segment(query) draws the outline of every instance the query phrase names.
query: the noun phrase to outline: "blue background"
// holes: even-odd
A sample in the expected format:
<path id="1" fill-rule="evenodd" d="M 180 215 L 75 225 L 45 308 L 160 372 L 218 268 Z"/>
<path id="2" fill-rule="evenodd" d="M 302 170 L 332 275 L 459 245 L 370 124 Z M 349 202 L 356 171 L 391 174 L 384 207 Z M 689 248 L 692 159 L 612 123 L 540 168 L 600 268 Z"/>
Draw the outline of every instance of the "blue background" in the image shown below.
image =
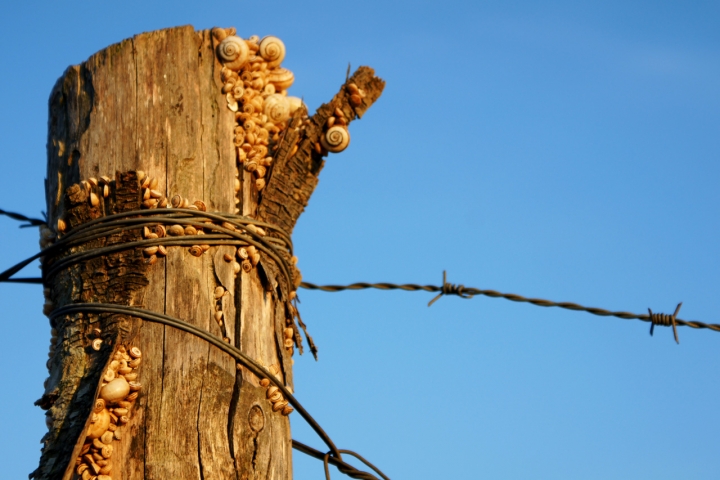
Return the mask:
<path id="1" fill-rule="evenodd" d="M 293 236 L 304 279 L 318 284 L 381 281 L 438 284 L 445 268 L 451 282 L 618 310 L 671 312 L 683 300 L 680 318 L 720 323 L 718 294 L 720 178 L 720 6 L 719 2 L 639 1 L 524 1 L 209 2 L 126 1 L 120 2 L 5 2 L 0 8 L 0 159 L 0 208 L 39 216 L 44 204 L 47 99 L 54 83 L 68 65 L 77 64 L 104 47 L 140 32 L 187 24 L 199 29 L 236 25 L 240 36 L 275 34 L 289 47 L 284 65 L 296 74 L 291 94 L 303 97 L 312 110 L 333 96 L 344 79 L 347 66 L 371 65 L 388 84 L 381 99 L 351 129 L 352 143 L 343 154 L 329 156 L 318 187 Z M 682 327 L 677 347 L 668 328 L 648 337 L 648 324 L 479 297 L 467 301 L 449 296 L 427 309 L 428 293 L 378 292 L 325 293 L 301 291 L 301 312 L 321 350 L 319 363 L 307 355 L 296 359 L 297 395 L 341 447 L 357 450 L 393 478 L 594 479 L 720 479 L 719 333 Z M 41 396 L 49 334 L 40 286 L 2 284 L 0 288 L 0 366 L 4 393 L 0 397 L 0 456 L 5 478 L 23 478 L 38 465 L 40 439 L 45 431 L 43 411 L 31 404 Z M 1 270 L 37 251 L 37 232 L 0 217 Z M 321 462 L 295 454 L 295 479 L 323 478 Z M 297 415 L 291 417 L 294 438 L 323 447 Z"/>

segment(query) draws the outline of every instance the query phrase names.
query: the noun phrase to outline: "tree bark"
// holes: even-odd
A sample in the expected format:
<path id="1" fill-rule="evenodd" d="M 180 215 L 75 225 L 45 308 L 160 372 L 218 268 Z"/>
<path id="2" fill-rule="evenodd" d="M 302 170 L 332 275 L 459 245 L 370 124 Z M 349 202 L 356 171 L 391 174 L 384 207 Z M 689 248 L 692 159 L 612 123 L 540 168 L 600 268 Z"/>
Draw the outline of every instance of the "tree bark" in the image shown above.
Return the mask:
<path id="1" fill-rule="evenodd" d="M 232 140 L 237 118 L 228 107 L 213 33 L 186 26 L 138 35 L 101 51 L 82 64 L 68 68 L 51 93 L 49 108 L 48 170 L 46 183 L 48 222 L 53 228 L 61 218 L 69 230 L 112 213 L 140 210 L 144 192 L 136 172 L 141 170 L 158 181 L 155 189 L 168 198 L 176 195 L 204 202 L 209 212 L 238 212 L 277 225 L 290 233 L 317 183 L 325 152 L 318 143 L 328 119 L 339 108 L 350 121 L 361 114 L 380 96 L 384 83 L 363 66 L 347 81 L 364 90 L 362 105 L 350 97 L 346 87 L 309 119 L 304 108 L 298 109 L 273 147 L 273 163 L 266 177 L 266 189 L 258 191 L 252 171 L 239 170 L 241 189 L 236 195 L 237 152 Z M 82 451 L 103 374 L 120 348 L 140 347 L 143 361 L 138 370 L 142 388 L 109 458 L 112 479 L 288 479 L 292 477 L 289 418 L 273 411 L 258 378 L 200 338 L 167 326 L 118 315 L 74 314 L 53 321 L 58 338 L 48 365 L 50 374 L 40 406 L 48 410 L 49 428 L 35 479 L 79 478 L 74 466 Z M 216 245 L 200 256 L 189 255 L 187 247 L 168 247 L 167 256 L 150 265 L 140 248 L 124 250 L 81 262 L 59 272 L 45 287 L 52 308 L 86 301 L 136 306 L 180 318 L 230 342 L 262 365 L 276 368 L 278 378 L 292 390 L 292 356 L 283 345 L 289 297 L 295 286 L 284 283 L 273 260 L 263 257 L 260 267 L 236 275 L 224 256 L 235 253 L 235 247 Z M 99 238 L 74 248 L 74 252 L 143 239 L 139 229 L 129 229 L 110 237 Z M 104 199 L 101 186 L 82 187 L 81 181 L 106 175 L 113 177 L 112 193 Z M 101 330 L 102 346 L 97 352 L 91 346 L 94 328 Z M 218 300 L 213 294 L 220 285 L 229 292 Z M 45 268 L 71 252 L 44 261 Z M 92 205 L 90 194 L 99 195 L 99 205 Z M 219 309 L 224 313 L 221 325 L 214 316 Z"/>

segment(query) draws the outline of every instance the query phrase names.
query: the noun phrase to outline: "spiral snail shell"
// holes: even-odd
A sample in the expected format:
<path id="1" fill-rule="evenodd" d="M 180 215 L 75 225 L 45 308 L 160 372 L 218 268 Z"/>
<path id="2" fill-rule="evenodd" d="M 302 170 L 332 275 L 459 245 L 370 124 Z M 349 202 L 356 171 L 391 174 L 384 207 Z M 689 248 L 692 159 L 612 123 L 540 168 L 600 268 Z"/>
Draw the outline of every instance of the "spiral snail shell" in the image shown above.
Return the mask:
<path id="1" fill-rule="evenodd" d="M 280 94 L 271 94 L 265 100 L 263 106 L 263 112 L 268 118 L 268 120 L 274 123 L 280 123 L 286 121 L 290 116 L 290 105 L 287 98 Z"/>
<path id="2" fill-rule="evenodd" d="M 340 126 L 333 126 L 327 130 L 320 140 L 322 145 L 327 151 L 335 153 L 341 152 L 349 145 L 350 137 L 348 130 Z"/>
<path id="3" fill-rule="evenodd" d="M 224 63 L 226 67 L 235 70 L 241 68 L 247 61 L 249 57 L 249 49 L 245 41 L 238 36 L 232 35 L 233 36 L 228 36 L 221 41 L 217 48 L 217 54 Z"/>
<path id="4" fill-rule="evenodd" d="M 268 63 L 268 67 L 273 68 L 271 67 L 279 66 L 285 57 L 286 49 L 284 43 L 279 38 L 272 36 L 266 36 L 260 41 L 259 48 L 259 55 Z"/>
<path id="5" fill-rule="evenodd" d="M 290 114 L 292 115 L 295 111 L 302 107 L 303 103 L 301 98 L 292 96 L 291 96 L 286 97 L 286 98 L 289 105 Z"/>
<path id="6" fill-rule="evenodd" d="M 293 84 L 294 80 L 294 76 L 293 72 L 287 69 L 283 68 L 276 68 L 268 73 L 268 82 L 274 85 L 277 91 L 283 90 L 289 88 Z"/>

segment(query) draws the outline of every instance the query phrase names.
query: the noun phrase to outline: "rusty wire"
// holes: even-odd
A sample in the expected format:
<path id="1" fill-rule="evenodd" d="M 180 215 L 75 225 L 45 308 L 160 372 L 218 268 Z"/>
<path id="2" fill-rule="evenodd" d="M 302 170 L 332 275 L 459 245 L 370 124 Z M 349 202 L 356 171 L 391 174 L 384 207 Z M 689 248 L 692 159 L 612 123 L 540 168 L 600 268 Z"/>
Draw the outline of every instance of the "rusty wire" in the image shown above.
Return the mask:
<path id="1" fill-rule="evenodd" d="M 651 335 L 655 325 L 668 326 L 687 326 L 698 329 L 709 329 L 720 333 L 720 324 L 708 324 L 703 322 L 677 319 L 676 316 L 679 310 L 679 305 L 674 315 L 660 314 L 654 314 L 649 309 L 649 314 L 639 314 L 622 311 L 611 311 L 594 307 L 586 307 L 572 302 L 556 302 L 544 299 L 530 298 L 510 293 L 503 293 L 493 290 L 481 289 L 448 283 L 445 272 L 443 272 L 443 282 L 442 286 L 410 284 L 376 283 L 355 283 L 347 285 L 318 285 L 306 282 L 301 282 L 300 287 L 311 290 L 319 290 L 327 292 L 337 292 L 347 290 L 371 289 L 440 292 L 428 303 L 429 307 L 443 295 L 454 295 L 468 299 L 476 295 L 482 295 L 497 298 L 502 298 L 516 302 L 524 302 L 543 307 L 556 307 L 578 311 L 583 311 L 599 316 L 611 316 L 623 319 L 635 319 L 652 323 L 651 330 Z"/>
<path id="2" fill-rule="evenodd" d="M 238 348 L 228 343 L 206 331 L 186 321 L 164 314 L 126 305 L 98 303 L 78 303 L 64 306 L 53 311 L 50 315 L 51 321 L 63 316 L 78 313 L 111 314 L 126 315 L 169 326 L 196 336 L 204 340 L 233 357 L 238 362 L 259 378 L 266 378 L 280 390 L 288 401 L 324 442 L 330 450 L 319 458 L 324 459 L 326 475 L 329 479 L 327 463 L 331 462 L 343 473 L 353 478 L 364 480 L 379 480 L 376 476 L 358 469 L 343 461 L 342 457 L 343 453 L 354 456 L 374 470 L 385 480 L 390 480 L 380 470 L 355 452 L 337 448 L 329 436 L 319 424 L 300 403 L 289 390 L 268 371 L 254 360 L 246 355 Z M 321 453 L 293 439 L 293 448 L 301 452 L 318 458 L 314 452 Z"/>

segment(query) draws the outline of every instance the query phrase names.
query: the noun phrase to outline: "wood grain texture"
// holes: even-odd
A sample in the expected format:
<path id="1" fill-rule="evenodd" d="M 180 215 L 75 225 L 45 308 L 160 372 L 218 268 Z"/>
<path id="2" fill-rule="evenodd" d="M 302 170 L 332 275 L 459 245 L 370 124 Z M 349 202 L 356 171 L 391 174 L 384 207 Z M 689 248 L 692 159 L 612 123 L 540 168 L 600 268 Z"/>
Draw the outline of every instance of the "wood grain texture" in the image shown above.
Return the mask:
<path id="1" fill-rule="evenodd" d="M 51 226 L 62 216 L 72 227 L 107 214 L 140 209 L 141 192 L 135 171 L 142 170 L 158 181 L 157 189 L 169 198 L 177 194 L 192 200 L 202 200 L 211 211 L 232 213 L 237 206 L 233 182 L 237 171 L 233 139 L 234 118 L 221 91 L 220 69 L 210 32 L 186 26 L 138 35 L 101 51 L 82 64 L 68 68 L 51 93 L 49 106 L 48 169 L 46 184 L 48 218 Z M 76 315 L 59 320 L 60 343 L 55 356 L 49 363 L 50 376 L 43 400 L 54 419 L 34 479 L 71 479 L 98 386 L 114 349 L 120 344 L 138 346 L 144 353 L 138 376 L 143 386 L 128 423 L 120 428 L 121 440 L 113 442 L 112 479 L 288 479 L 292 477 L 290 424 L 288 418 L 273 411 L 258 378 L 236 365 L 234 360 L 194 336 L 161 325 L 115 315 Z M 235 275 L 223 255 L 234 251 L 233 247 L 215 246 L 198 258 L 189 254 L 186 247 L 168 247 L 167 257 L 147 266 L 139 248 L 82 262 L 61 272 L 49 283 L 55 307 L 77 302 L 105 302 L 136 306 L 180 318 L 225 339 L 268 368 L 276 368 L 278 378 L 292 388 L 292 359 L 282 344 L 289 290 L 270 257 L 263 256 L 258 268 Z M 280 143 L 266 188 L 258 195 L 251 172 L 242 171 L 238 207 L 243 214 L 274 223 L 291 232 L 316 185 L 324 160 L 312 149 L 334 108 L 341 108 L 349 119 L 359 116 L 379 97 L 384 83 L 364 66 L 349 79 L 367 92 L 364 104 L 353 109 L 344 88 L 309 120 L 303 129 L 289 129 Z M 96 208 L 89 205 L 86 190 L 75 186 L 80 180 L 103 175 L 115 177 L 113 193 Z M 80 250 L 139 239 L 142 233 L 137 229 L 82 245 Z M 88 331 L 95 326 L 102 328 L 105 347 L 97 353 L 88 347 Z M 290 125 L 298 128 L 305 112 L 300 109 Z M 212 295 L 218 285 L 228 290 L 220 300 Z M 221 325 L 213 317 L 218 308 L 224 313 Z"/>

